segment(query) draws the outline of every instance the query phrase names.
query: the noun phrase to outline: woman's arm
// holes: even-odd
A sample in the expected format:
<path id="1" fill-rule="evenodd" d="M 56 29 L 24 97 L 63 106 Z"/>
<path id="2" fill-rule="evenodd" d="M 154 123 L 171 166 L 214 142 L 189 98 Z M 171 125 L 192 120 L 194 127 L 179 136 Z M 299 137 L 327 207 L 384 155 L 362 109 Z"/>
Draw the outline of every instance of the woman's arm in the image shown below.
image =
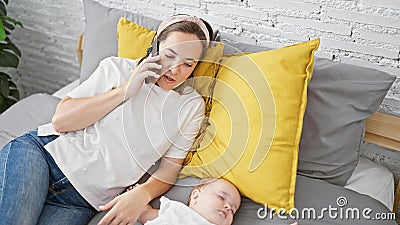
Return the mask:
<path id="1" fill-rule="evenodd" d="M 93 124 L 102 118 L 111 111 L 123 102 L 124 98 L 124 90 L 120 87 L 109 91 L 95 96 L 84 98 L 72 98 L 68 97 L 68 96 L 61 100 L 57 107 L 54 115 L 52 119 L 52 123 L 54 128 L 57 132 L 67 132 L 79 130 L 87 127 Z"/>
<path id="2" fill-rule="evenodd" d="M 53 127 L 58 132 L 67 132 L 79 130 L 87 127 L 98 121 L 114 109 L 124 101 L 134 96 L 139 90 L 143 84 L 145 78 L 149 76 L 153 76 L 159 79 L 159 75 L 149 69 L 159 69 L 161 65 L 153 62 L 159 61 L 159 56 L 152 57 L 150 56 L 144 60 L 139 66 L 135 68 L 126 82 L 121 85 L 115 85 L 119 87 L 111 89 L 111 84 L 106 85 L 108 81 L 115 79 L 115 68 L 111 66 L 108 66 L 107 61 L 102 63 L 92 76 L 93 78 L 86 86 L 77 88 L 93 88 L 97 83 L 95 82 L 106 82 L 101 85 L 102 93 L 93 96 L 81 98 L 73 98 L 66 96 L 58 105 L 52 120 Z"/>
<path id="3" fill-rule="evenodd" d="M 110 210 L 106 215 L 99 223 L 99 225 L 128 224 L 134 224 L 142 211 L 151 200 L 163 194 L 170 189 L 175 182 L 184 160 L 185 159 L 180 159 L 164 157 L 161 161 L 159 168 L 145 183 L 123 194 L 118 196 L 101 208 L 101 211 Z"/>

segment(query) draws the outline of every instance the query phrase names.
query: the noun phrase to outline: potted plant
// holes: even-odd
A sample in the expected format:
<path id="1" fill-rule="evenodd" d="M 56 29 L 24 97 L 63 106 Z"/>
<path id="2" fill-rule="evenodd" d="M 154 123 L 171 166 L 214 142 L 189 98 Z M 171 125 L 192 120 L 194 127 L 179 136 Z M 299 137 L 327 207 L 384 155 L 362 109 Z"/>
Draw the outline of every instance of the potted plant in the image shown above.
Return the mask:
<path id="1" fill-rule="evenodd" d="M 10 0 L 0 0 L 0 114 L 13 104 L 19 100 L 19 92 L 16 85 L 12 80 L 12 77 L 7 72 L 6 68 L 17 68 L 21 56 L 21 52 L 9 38 L 10 33 L 15 29 L 15 26 L 23 27 L 22 23 L 18 21 L 7 16 L 7 12 L 6 7 Z"/>

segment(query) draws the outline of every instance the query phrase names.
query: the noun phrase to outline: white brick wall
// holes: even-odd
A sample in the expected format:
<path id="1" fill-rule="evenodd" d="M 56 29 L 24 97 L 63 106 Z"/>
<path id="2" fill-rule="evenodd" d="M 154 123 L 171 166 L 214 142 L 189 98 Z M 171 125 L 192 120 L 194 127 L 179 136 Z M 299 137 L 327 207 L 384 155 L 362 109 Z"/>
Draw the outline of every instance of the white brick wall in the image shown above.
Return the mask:
<path id="1" fill-rule="evenodd" d="M 340 19 L 352 22 L 356 22 L 364 24 L 371 24 L 386 27 L 400 28 L 400 19 L 399 17 L 395 18 L 392 18 L 384 16 L 376 15 L 365 13 L 353 11 L 349 11 L 340 9 L 329 9 L 326 13 L 326 15 L 338 19 Z"/>
<path id="2" fill-rule="evenodd" d="M 248 3 L 251 6 L 259 6 L 267 8 L 273 8 L 271 9 L 278 8 L 288 10 L 293 10 L 307 12 L 317 12 L 320 10 L 320 6 L 316 4 L 302 3 L 301 1 L 295 2 L 297 1 L 279 0 L 249 0 Z"/>
<path id="3" fill-rule="evenodd" d="M 59 0 L 55 1 L 47 0 L 11 0 L 8 7 L 8 14 L 14 18 L 23 22 L 24 28 L 17 28 L 12 34 L 12 38 L 14 42 L 20 49 L 23 55 L 18 69 L 15 75 L 15 79 L 22 88 L 22 95 L 28 95 L 37 92 L 51 92 L 78 78 L 79 74 L 79 68 L 76 57 L 75 50 L 76 37 L 83 31 L 84 26 L 83 9 L 83 3 L 79 0 Z"/>
<path id="4" fill-rule="evenodd" d="M 277 18 L 277 22 L 279 23 L 296 25 L 302 27 L 310 28 L 316 30 L 332 33 L 341 35 L 345 35 L 350 36 L 352 31 L 350 27 L 339 25 L 327 23 L 321 21 L 309 19 L 302 18 L 298 18 L 283 16 L 278 16 Z"/>
<path id="5" fill-rule="evenodd" d="M 391 89 L 386 98 L 390 104 L 393 113 L 400 113 L 400 1 L 395 0 L 279 0 L 123 0 L 97 0 L 107 6 L 129 10 L 159 19 L 175 13 L 187 13 L 202 17 L 210 22 L 214 27 L 230 34 L 230 38 L 243 42 L 271 47 L 279 47 L 298 42 L 320 37 L 322 41 L 317 56 L 377 69 L 393 74 L 399 77 L 396 83 Z M 35 92 L 52 92 L 69 82 L 79 77 L 79 68 L 75 53 L 76 37 L 84 31 L 83 5 L 81 0 L 10 0 L 9 15 L 21 20 L 26 25 L 24 29 L 18 29 L 14 32 L 12 37 L 23 53 L 21 64 L 16 73 L 16 80 L 23 88 L 24 94 L 28 95 Z"/>
<path id="6" fill-rule="evenodd" d="M 362 0 L 361 3 L 367 6 L 378 6 L 387 8 L 391 8 L 400 9 L 400 1 L 392 0 Z"/>

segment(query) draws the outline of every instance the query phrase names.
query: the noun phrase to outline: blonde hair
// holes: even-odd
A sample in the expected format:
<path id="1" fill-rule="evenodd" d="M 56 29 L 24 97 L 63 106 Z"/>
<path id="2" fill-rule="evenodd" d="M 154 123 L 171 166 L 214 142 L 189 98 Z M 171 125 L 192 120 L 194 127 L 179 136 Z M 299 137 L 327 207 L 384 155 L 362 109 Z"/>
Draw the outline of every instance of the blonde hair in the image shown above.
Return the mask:
<path id="1" fill-rule="evenodd" d="M 191 201 L 191 197 L 193 193 L 194 190 L 201 190 L 203 189 L 212 183 L 219 180 L 224 180 L 230 183 L 235 187 L 236 187 L 233 183 L 229 181 L 222 178 L 218 178 L 211 177 L 207 178 L 204 178 L 199 181 L 193 188 L 188 198 L 188 203 L 187 205 L 189 206 Z M 240 192 L 239 193 L 240 195 Z"/>

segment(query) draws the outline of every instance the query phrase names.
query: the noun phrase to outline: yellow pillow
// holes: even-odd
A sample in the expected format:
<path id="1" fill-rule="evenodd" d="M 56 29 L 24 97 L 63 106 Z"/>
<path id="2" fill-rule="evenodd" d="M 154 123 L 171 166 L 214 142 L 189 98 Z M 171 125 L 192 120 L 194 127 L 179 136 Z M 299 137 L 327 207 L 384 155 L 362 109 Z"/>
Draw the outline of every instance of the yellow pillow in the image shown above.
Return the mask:
<path id="1" fill-rule="evenodd" d="M 209 47 L 201 62 L 197 66 L 193 72 L 194 77 L 202 76 L 213 77 L 216 73 L 218 69 L 218 65 L 219 65 L 223 55 L 224 45 L 222 42 L 216 42 L 211 46 Z"/>
<path id="2" fill-rule="evenodd" d="M 208 127 L 197 151 L 188 153 L 187 163 L 181 172 L 181 176 L 214 177 L 222 177 L 234 183 L 243 195 L 258 203 L 265 204 L 269 207 L 290 209 L 294 207 L 294 196 L 296 177 L 298 150 L 307 98 L 307 86 L 312 75 L 314 59 L 314 53 L 319 45 L 319 39 L 298 44 L 280 49 L 244 55 L 228 57 L 222 60 L 222 65 L 218 73 L 213 98 L 213 105 L 210 115 L 209 121 L 211 125 Z"/>
<path id="3" fill-rule="evenodd" d="M 144 57 L 148 48 L 152 43 L 156 32 L 136 24 L 124 18 L 120 18 L 117 26 L 118 48 L 118 56 L 121 57 L 133 59 L 136 59 Z"/>
<path id="4" fill-rule="evenodd" d="M 215 42 L 210 46 L 202 60 L 196 67 L 193 72 L 194 80 L 193 86 L 203 98 L 205 102 L 205 117 L 202 123 L 200 130 L 197 135 L 191 149 L 197 149 L 205 133 L 204 133 L 208 126 L 208 118 L 210 114 L 212 107 L 212 97 L 215 83 L 216 79 L 216 75 L 219 69 L 223 54 L 224 48 L 224 44 L 221 42 Z"/>

